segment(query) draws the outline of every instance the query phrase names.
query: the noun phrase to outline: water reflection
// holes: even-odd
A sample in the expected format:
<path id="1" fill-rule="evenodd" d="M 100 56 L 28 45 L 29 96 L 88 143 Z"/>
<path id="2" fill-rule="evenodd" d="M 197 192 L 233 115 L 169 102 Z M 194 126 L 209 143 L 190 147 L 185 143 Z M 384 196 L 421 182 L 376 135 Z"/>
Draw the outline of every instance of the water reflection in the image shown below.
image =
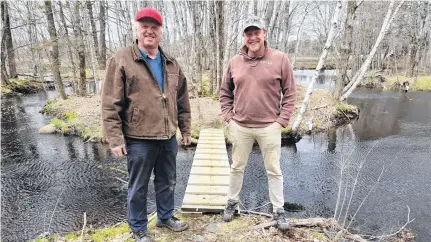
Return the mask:
<path id="1" fill-rule="evenodd" d="M 334 70 L 325 70 L 321 72 L 321 73 L 318 77 L 314 86 L 314 88 L 319 89 L 327 89 L 331 91 L 333 90 L 336 78 L 336 71 Z M 303 85 L 303 86 L 307 87 L 312 80 L 313 74 L 316 72 L 313 70 L 294 70 L 294 74 L 297 84 Z"/>

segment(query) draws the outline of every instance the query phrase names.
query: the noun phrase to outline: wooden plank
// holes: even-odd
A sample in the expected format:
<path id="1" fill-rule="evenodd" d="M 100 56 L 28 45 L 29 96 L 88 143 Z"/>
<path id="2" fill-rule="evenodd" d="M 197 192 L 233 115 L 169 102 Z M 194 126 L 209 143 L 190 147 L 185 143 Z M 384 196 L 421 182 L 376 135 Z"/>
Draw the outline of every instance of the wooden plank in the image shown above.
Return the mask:
<path id="1" fill-rule="evenodd" d="M 220 195 L 225 196 L 227 195 L 228 187 L 229 186 L 205 186 L 193 185 L 188 185 L 185 193 L 187 197 L 188 194 L 193 195 Z"/>
<path id="2" fill-rule="evenodd" d="M 195 153 L 195 157 L 196 155 L 205 154 L 209 154 L 220 155 L 224 157 L 225 156 L 227 156 L 227 152 L 226 149 L 197 149 Z"/>
<path id="3" fill-rule="evenodd" d="M 194 175 L 190 175 L 189 178 L 188 185 L 215 185 L 228 186 L 229 184 L 229 178 L 226 176 L 206 176 Z"/>
<path id="4" fill-rule="evenodd" d="M 206 136 L 200 136 L 198 139 L 198 141 L 223 141 L 223 142 L 225 141 L 225 137 L 223 136 L 219 136 L 210 135 Z"/>
<path id="5" fill-rule="evenodd" d="M 201 132 L 199 136 L 200 137 L 223 137 L 223 138 L 225 137 L 224 133 L 219 132 L 215 133 L 217 132 Z"/>
<path id="6" fill-rule="evenodd" d="M 186 195 L 183 201 L 183 205 L 190 205 L 209 206 L 222 206 L 226 205 L 227 200 L 227 196 L 217 195 Z"/>
<path id="7" fill-rule="evenodd" d="M 215 175 L 229 176 L 230 172 L 230 168 L 228 167 L 206 167 L 192 166 L 192 168 L 190 174 L 193 175 L 206 175 L 210 176 Z"/>
<path id="8" fill-rule="evenodd" d="M 226 144 L 219 144 L 222 142 L 214 143 L 209 142 L 207 143 L 200 143 L 198 142 L 197 148 L 199 147 L 206 148 L 211 147 L 223 149 L 226 149 Z"/>
<path id="9" fill-rule="evenodd" d="M 198 143 L 207 144 L 221 144 L 225 145 L 225 141 L 223 140 L 198 140 Z"/>
<path id="10" fill-rule="evenodd" d="M 210 212 L 220 212 L 224 211 L 225 206 L 211 206 L 205 205 L 207 206 L 193 205 L 183 205 L 181 208 L 182 212 L 191 212 L 195 213 L 197 212 L 201 213 Z"/>
<path id="11" fill-rule="evenodd" d="M 213 160 L 228 161 L 228 159 L 227 155 L 215 154 L 195 154 L 194 156 L 194 160 Z"/>
<path id="12" fill-rule="evenodd" d="M 194 155 L 192 167 L 190 174 L 186 191 L 182 206 L 182 211 L 195 212 L 218 212 L 223 211 L 227 200 L 227 193 L 229 182 L 230 166 L 227 153 L 224 132 L 220 129 L 201 129 L 200 136 L 196 151 Z"/>
<path id="13" fill-rule="evenodd" d="M 207 160 L 201 159 L 203 160 L 195 160 L 192 165 L 192 166 L 207 167 L 230 167 L 229 161 L 223 160 L 224 161 L 216 160 Z"/>

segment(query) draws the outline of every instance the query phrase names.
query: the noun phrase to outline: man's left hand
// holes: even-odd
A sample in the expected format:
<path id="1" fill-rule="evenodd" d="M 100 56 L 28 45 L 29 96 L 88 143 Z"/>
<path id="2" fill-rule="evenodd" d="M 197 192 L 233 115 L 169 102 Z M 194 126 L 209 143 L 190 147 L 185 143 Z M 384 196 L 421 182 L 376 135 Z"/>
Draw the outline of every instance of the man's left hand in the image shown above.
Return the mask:
<path id="1" fill-rule="evenodd" d="M 275 128 L 281 129 L 284 127 L 280 126 L 282 125 L 277 122 L 275 122 L 271 125 Z"/>
<path id="2" fill-rule="evenodd" d="M 186 146 L 191 144 L 191 136 L 183 136 L 182 141 L 181 139 L 181 144 L 186 145 Z"/>

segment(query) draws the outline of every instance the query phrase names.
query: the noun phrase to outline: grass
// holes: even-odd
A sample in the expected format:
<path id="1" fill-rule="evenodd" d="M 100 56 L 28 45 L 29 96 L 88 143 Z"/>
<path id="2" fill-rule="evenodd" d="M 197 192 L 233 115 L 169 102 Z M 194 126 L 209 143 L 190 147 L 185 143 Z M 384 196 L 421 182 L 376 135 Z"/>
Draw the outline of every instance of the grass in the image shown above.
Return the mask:
<path id="1" fill-rule="evenodd" d="M 402 82 L 408 81 L 410 84 L 410 90 L 413 91 L 431 91 L 431 75 L 421 75 L 423 76 L 418 76 L 416 81 L 415 82 L 413 77 L 399 76 L 390 76 L 386 77 L 386 80 L 385 89 L 390 90 L 398 90 L 397 84 L 404 83 Z"/>
<path id="2" fill-rule="evenodd" d="M 96 242 L 100 242 L 107 241 L 107 239 L 117 237 L 129 232 L 130 231 L 129 227 L 127 223 L 123 223 L 115 227 L 106 228 L 97 230 L 93 233 L 90 233 L 90 236 L 92 240 Z"/>

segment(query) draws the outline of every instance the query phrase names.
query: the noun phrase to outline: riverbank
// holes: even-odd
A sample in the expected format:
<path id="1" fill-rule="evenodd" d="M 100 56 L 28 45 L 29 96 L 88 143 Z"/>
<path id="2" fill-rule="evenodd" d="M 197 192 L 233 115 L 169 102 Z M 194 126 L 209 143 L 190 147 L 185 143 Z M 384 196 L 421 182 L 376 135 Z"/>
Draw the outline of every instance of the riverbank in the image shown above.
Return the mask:
<path id="1" fill-rule="evenodd" d="M 419 75 L 416 80 L 414 77 L 398 76 L 390 76 L 384 75 L 380 72 L 369 72 L 366 76 L 362 82 L 359 86 L 370 88 L 381 88 L 385 90 L 394 91 L 398 91 L 402 90 L 402 83 L 409 82 L 409 91 L 431 91 L 431 75 Z"/>
<path id="2" fill-rule="evenodd" d="M 69 96 L 68 100 L 55 100 L 47 102 L 41 112 L 48 115 L 55 117 L 50 123 L 56 127 L 56 132 L 67 135 L 78 135 L 82 137 L 86 140 L 105 142 L 103 135 L 101 125 L 101 103 L 100 96 L 96 95 L 89 95 L 85 97 Z M 308 133 L 321 132 L 333 127 L 345 124 L 355 119 L 358 115 L 358 111 L 356 107 L 339 102 L 333 99 L 327 90 L 314 90 L 312 94 L 307 112 L 297 132 L 292 131 L 291 126 L 304 98 L 305 88 L 299 85 L 297 85 L 298 93 L 296 108 L 294 116 L 291 120 L 289 126 L 282 130 L 282 139 L 287 142 L 292 141 L 298 141 L 301 135 Z M 224 125 L 218 100 L 207 97 L 191 99 L 192 119 L 192 134 L 193 142 L 196 143 L 201 129 L 206 128 L 224 128 L 226 135 L 228 145 L 230 142 L 228 132 Z M 178 138 L 180 136 L 178 130 Z"/>
<path id="3" fill-rule="evenodd" d="M 35 93 L 39 91 L 43 90 L 43 85 L 40 83 L 33 80 L 21 78 L 17 78 L 13 79 L 9 79 L 9 84 L 5 85 L 1 85 L 0 90 L 2 97 L 3 95 L 7 96 L 12 95 L 26 94 Z"/>
<path id="4" fill-rule="evenodd" d="M 337 223 L 330 219 L 321 218 L 295 219 L 290 220 L 291 228 L 286 231 L 281 231 L 276 228 L 272 219 L 262 216 L 247 214 L 242 214 L 229 223 L 223 222 L 221 215 L 181 214 L 175 215 L 189 224 L 188 230 L 179 233 L 173 232 L 165 228 L 159 228 L 155 226 L 156 219 L 154 215 L 150 217 L 148 228 L 149 237 L 154 241 L 217 241 L 312 241 L 316 242 L 321 241 L 366 241 L 364 237 L 352 234 L 341 228 Z M 94 242 L 122 241 L 133 242 L 134 239 L 127 223 L 123 222 L 110 227 L 99 229 L 94 229 L 85 227 L 80 231 L 63 235 L 42 235 L 34 242 L 63 241 L 96 241 Z M 410 241 L 414 241 L 414 235 L 405 229 L 395 235 L 382 238 L 378 241 L 389 241 L 393 242 Z M 367 237 L 368 240 L 373 237 Z"/>

